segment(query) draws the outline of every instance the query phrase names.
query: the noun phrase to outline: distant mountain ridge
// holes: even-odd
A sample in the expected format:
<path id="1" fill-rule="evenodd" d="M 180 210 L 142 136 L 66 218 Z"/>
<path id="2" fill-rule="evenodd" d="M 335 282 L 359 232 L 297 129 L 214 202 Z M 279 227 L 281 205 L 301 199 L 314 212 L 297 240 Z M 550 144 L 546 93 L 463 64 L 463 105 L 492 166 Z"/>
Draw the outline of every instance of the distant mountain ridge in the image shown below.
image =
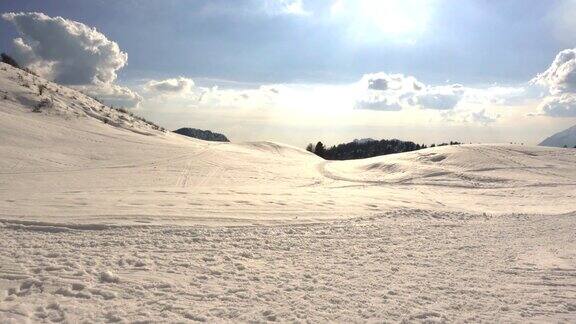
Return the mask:
<path id="1" fill-rule="evenodd" d="M 195 138 L 208 141 L 225 142 L 229 142 L 228 138 L 222 134 L 213 132 L 209 130 L 204 130 L 193 128 L 181 128 L 172 132 L 186 136 Z"/>
<path id="2" fill-rule="evenodd" d="M 571 148 L 576 147 L 576 125 L 575 125 L 567 129 L 557 133 L 547 138 L 538 145 L 542 146 L 561 147 L 567 146 Z"/>

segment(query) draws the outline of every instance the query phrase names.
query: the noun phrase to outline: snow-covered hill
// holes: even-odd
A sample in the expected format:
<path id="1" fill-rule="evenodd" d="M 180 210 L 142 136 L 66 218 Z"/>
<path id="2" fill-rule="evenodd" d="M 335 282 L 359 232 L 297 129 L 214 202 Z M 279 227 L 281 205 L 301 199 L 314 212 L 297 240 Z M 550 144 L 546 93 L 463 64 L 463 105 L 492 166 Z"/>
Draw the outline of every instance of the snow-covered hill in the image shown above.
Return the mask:
<path id="1" fill-rule="evenodd" d="M 74 90 L 51 83 L 3 64 L 0 73 L 0 88 L 7 98 L 0 101 L 0 157 L 0 219 L 66 223 L 150 224 L 181 223 L 192 224 L 219 221 L 248 223 L 259 222 L 304 222 L 369 215 L 396 207 L 427 208 L 457 211 L 504 213 L 511 212 L 563 213 L 575 209 L 567 199 L 576 181 L 575 152 L 550 148 L 503 145 L 470 145 L 439 147 L 408 153 L 355 161 L 339 161 L 327 162 L 304 150 L 274 143 L 219 143 L 202 141 L 159 130 L 156 126 L 105 105 Z M 514 199 L 515 208 L 511 208 L 510 196 L 494 196 L 494 189 L 506 190 Z M 34 107 L 47 99 L 52 103 L 34 113 Z M 42 95 L 38 93 L 38 85 L 47 86 Z M 414 199 L 414 188 L 418 188 L 418 199 Z"/>
<path id="2" fill-rule="evenodd" d="M 561 147 L 573 148 L 576 147 L 576 125 L 575 125 L 567 129 L 557 133 L 547 138 L 539 144 L 540 146 Z"/>
<path id="3" fill-rule="evenodd" d="M 0 322 L 179 322 L 183 321 L 400 322 L 540 322 L 576 320 L 576 267 L 575 242 L 576 150 L 506 145 L 467 145 L 438 147 L 408 153 L 351 161 L 325 161 L 302 149 L 276 143 L 223 143 L 202 141 L 171 133 L 125 112 L 112 109 L 80 93 L 2 64 L 0 68 Z"/>

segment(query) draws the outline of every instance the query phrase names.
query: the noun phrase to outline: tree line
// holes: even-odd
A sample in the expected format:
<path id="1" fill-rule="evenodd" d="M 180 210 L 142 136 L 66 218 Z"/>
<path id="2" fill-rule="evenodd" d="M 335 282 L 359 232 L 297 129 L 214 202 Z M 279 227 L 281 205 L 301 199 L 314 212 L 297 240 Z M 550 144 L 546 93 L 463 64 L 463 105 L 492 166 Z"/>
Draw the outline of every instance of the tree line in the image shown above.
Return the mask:
<path id="1" fill-rule="evenodd" d="M 429 147 L 424 144 L 419 144 L 409 141 L 403 141 L 395 139 L 389 140 L 378 140 L 356 141 L 336 145 L 328 148 L 320 141 L 315 145 L 311 143 L 305 149 L 327 160 L 346 160 L 367 158 L 376 156 L 399 153 L 419 150 Z M 460 142 L 450 141 L 451 142 L 429 145 L 431 147 L 462 144 Z"/>

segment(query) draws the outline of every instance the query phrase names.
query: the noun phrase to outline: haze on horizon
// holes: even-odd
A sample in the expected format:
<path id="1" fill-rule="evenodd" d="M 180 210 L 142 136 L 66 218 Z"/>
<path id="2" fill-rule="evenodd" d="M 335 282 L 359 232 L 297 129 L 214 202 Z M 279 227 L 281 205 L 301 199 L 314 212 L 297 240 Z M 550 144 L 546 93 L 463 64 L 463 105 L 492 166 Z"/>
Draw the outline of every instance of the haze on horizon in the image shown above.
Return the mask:
<path id="1" fill-rule="evenodd" d="M 8 1 L 1 2 L 0 41 L 1 48 L 44 77 L 101 98 L 107 103 L 128 108 L 168 128 L 195 127 L 223 132 L 233 140 L 272 140 L 300 146 L 317 139 L 331 144 L 363 137 L 404 139 L 424 143 L 454 140 L 465 142 L 513 142 L 535 144 L 550 134 L 576 124 L 576 25 L 571 17 L 576 13 L 576 1 L 467 1 L 458 3 L 436 0 L 423 1 L 329 0 L 155 1 Z"/>

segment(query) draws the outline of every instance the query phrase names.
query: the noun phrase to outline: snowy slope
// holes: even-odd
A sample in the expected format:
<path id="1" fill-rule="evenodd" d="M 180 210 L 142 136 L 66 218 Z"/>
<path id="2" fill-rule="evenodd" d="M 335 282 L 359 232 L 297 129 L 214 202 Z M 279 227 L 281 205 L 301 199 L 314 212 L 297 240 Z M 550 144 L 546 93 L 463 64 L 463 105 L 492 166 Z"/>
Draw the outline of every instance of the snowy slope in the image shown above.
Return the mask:
<path id="1" fill-rule="evenodd" d="M 470 145 L 441 147 L 403 154 L 378 157 L 364 160 L 327 162 L 304 150 L 273 143 L 216 143 L 192 139 L 173 133 L 156 130 L 153 126 L 104 105 L 78 92 L 40 79 L 5 65 L 0 72 L 1 88 L 8 98 L 0 101 L 0 156 L 0 218 L 50 223 L 99 224 L 168 224 L 304 222 L 362 216 L 400 207 L 436 209 L 455 211 L 505 213 L 512 211 L 553 214 L 571 211 L 574 207 L 569 200 L 575 183 L 574 152 L 569 150 L 502 145 Z M 47 98 L 55 104 L 36 113 L 32 108 Z M 48 84 L 42 96 L 38 94 L 37 84 Z M 496 190 L 505 191 L 507 195 L 493 195 Z M 509 196 L 513 196 L 515 207 L 511 209 Z"/>
<path id="2" fill-rule="evenodd" d="M 576 147 L 576 125 L 575 125 L 567 129 L 557 133 L 547 138 L 538 145 L 542 146 L 559 147 L 565 147 L 572 148 Z"/>
<path id="3" fill-rule="evenodd" d="M 446 322 L 572 322 L 576 320 L 576 242 L 575 238 L 576 150 L 508 145 L 469 145 L 438 147 L 414 152 L 350 161 L 325 161 L 302 149 L 269 142 L 245 143 L 206 142 L 163 131 L 151 124 L 105 106 L 78 92 L 34 77 L 2 64 L 0 68 L 0 322 L 179 322 L 184 321 L 241 322 L 285 321 L 298 322 Z M 52 103 L 34 113 L 34 107 L 47 98 Z M 47 89 L 39 96 L 37 84 L 47 84 Z"/>

